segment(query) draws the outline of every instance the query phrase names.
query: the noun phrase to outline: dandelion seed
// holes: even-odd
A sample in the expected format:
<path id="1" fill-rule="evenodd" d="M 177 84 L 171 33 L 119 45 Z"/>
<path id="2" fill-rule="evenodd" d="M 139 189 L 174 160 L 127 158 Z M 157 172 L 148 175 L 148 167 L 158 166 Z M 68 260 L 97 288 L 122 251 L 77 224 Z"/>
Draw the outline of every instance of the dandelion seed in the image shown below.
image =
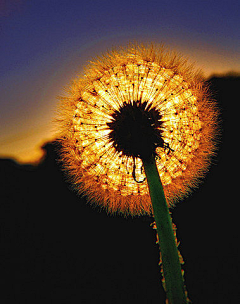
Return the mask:
<path id="1" fill-rule="evenodd" d="M 143 167 L 142 159 L 153 153 L 155 157 L 168 205 L 172 206 L 196 187 L 208 168 L 211 157 L 215 149 L 216 121 L 216 108 L 209 98 L 207 89 L 200 74 L 187 66 L 185 61 L 174 54 L 167 51 L 163 48 L 132 45 L 125 49 L 111 52 L 86 67 L 84 75 L 75 80 L 69 89 L 68 96 L 62 98 L 62 108 L 60 116 L 62 152 L 63 162 L 78 192 L 86 194 L 89 200 L 105 208 L 110 212 L 119 212 L 126 215 L 153 214 L 145 173 Z"/>

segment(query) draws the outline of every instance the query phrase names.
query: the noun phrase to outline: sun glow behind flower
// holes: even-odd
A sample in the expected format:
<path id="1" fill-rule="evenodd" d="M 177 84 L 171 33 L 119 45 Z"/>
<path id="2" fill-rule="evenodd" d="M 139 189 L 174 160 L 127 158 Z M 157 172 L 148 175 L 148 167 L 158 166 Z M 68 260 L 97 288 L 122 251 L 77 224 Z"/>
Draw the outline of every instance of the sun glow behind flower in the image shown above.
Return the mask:
<path id="1" fill-rule="evenodd" d="M 200 73 L 195 73 L 191 67 L 187 66 L 185 61 L 174 54 L 166 51 L 162 48 L 148 47 L 134 45 L 124 50 L 114 51 L 92 63 L 85 69 L 85 75 L 74 81 L 67 97 L 62 98 L 61 124 L 62 128 L 61 141 L 63 146 L 62 153 L 66 166 L 70 173 L 79 192 L 84 193 L 92 200 L 105 207 L 111 212 L 119 211 L 125 214 L 152 214 L 152 209 L 143 167 L 140 155 L 130 156 L 124 149 L 118 148 L 111 135 L 114 118 L 126 105 L 142 107 L 156 113 L 150 126 L 155 125 L 155 130 L 159 133 L 160 143 L 156 143 L 155 152 L 157 165 L 169 206 L 188 193 L 195 186 L 206 171 L 209 164 L 209 158 L 214 150 L 214 139 L 216 119 L 216 110 L 207 95 L 207 90 L 204 86 Z M 158 113 L 158 121 L 153 120 Z"/>

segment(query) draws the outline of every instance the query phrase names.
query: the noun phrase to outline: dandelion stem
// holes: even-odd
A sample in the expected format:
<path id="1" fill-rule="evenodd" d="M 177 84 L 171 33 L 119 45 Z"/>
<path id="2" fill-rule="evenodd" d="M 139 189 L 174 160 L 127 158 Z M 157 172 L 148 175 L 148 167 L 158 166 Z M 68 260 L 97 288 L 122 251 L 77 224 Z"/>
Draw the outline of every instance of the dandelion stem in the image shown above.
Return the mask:
<path id="1" fill-rule="evenodd" d="M 169 304 L 182 304 L 187 303 L 185 292 L 184 284 L 178 252 L 172 227 L 172 222 L 171 218 L 164 193 L 158 170 L 156 164 L 155 158 L 152 156 L 148 159 L 142 159 L 148 184 L 148 186 L 152 203 L 154 216 L 157 228 L 157 232 L 159 237 L 159 242 L 162 259 L 163 272 L 165 280 L 166 291 L 167 297 Z"/>

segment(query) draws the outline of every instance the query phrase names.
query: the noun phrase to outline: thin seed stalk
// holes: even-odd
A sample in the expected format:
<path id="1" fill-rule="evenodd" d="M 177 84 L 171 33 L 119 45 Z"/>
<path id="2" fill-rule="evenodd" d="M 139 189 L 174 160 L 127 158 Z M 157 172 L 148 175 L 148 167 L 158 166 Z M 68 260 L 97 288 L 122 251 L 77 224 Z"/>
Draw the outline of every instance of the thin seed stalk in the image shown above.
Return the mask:
<path id="1" fill-rule="evenodd" d="M 153 208 L 154 218 L 156 223 L 158 236 L 159 236 L 159 244 L 161 253 L 162 261 L 163 272 L 165 280 L 166 293 L 169 304 L 183 304 L 187 302 L 185 291 L 183 278 L 181 270 L 181 265 L 179 259 L 178 250 L 176 245 L 175 238 L 172 226 L 172 221 L 167 204 L 159 174 L 154 156 L 152 156 L 148 159 L 142 159 L 145 172 L 147 179 L 149 191 Z"/>

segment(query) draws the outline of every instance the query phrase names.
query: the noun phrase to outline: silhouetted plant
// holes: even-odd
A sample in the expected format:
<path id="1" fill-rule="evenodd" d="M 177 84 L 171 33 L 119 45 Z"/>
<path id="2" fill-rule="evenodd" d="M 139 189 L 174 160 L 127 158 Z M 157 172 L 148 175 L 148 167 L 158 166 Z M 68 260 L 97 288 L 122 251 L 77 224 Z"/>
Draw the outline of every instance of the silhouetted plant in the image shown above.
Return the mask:
<path id="1" fill-rule="evenodd" d="M 187 195 L 197 186 L 208 169 L 211 157 L 215 152 L 217 133 L 217 109 L 209 97 L 208 89 L 200 72 L 195 72 L 192 66 L 187 65 L 187 61 L 175 53 L 169 52 L 162 46 L 145 46 L 135 44 L 110 52 L 90 63 L 80 77 L 73 81 L 67 92 L 67 96 L 62 97 L 59 117 L 60 139 L 62 146 L 61 153 L 63 164 L 78 192 L 87 196 L 90 202 L 101 206 L 111 213 L 119 212 L 125 215 L 153 215 L 155 219 L 153 226 L 157 229 L 159 240 L 164 285 L 169 303 L 188 303 L 181 269 L 182 257 L 178 251 L 175 231 L 168 208 Z"/>

